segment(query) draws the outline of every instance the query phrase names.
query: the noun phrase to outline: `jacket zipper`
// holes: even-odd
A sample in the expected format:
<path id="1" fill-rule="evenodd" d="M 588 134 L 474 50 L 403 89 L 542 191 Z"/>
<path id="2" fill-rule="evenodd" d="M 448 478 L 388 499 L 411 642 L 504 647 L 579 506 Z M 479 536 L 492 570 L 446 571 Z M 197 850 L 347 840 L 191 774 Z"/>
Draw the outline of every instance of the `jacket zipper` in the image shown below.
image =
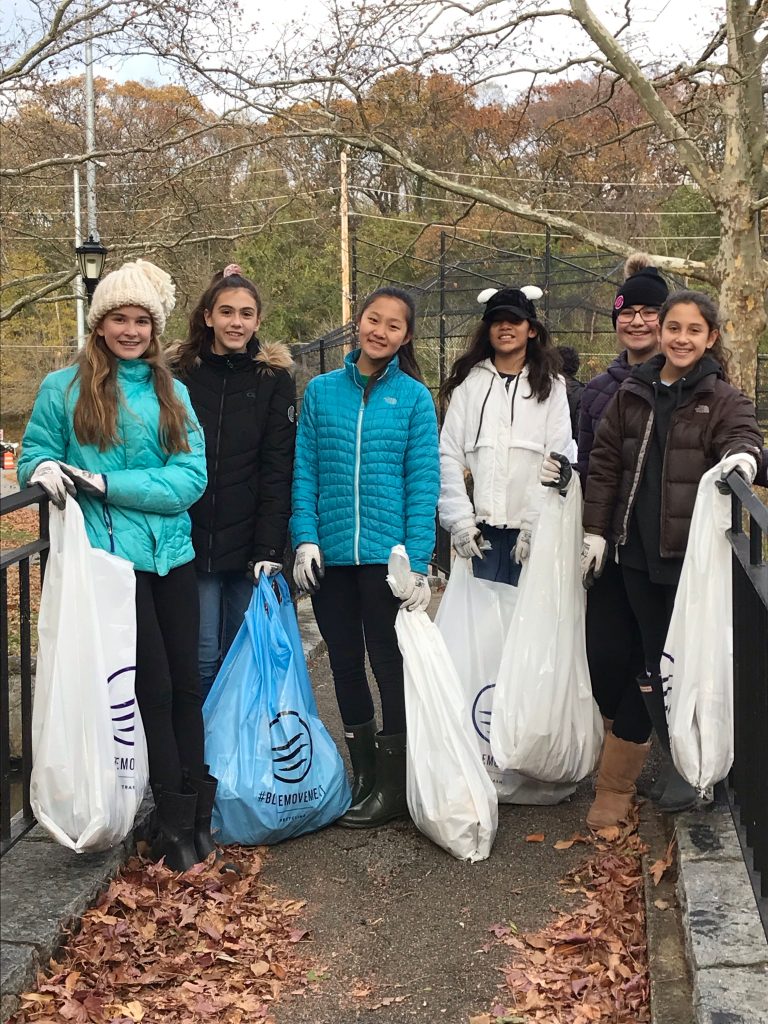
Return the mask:
<path id="1" fill-rule="evenodd" d="M 223 377 L 217 426 L 213 473 L 213 482 L 211 490 L 211 509 L 210 524 L 208 540 L 208 571 L 212 573 L 212 554 L 215 532 L 216 490 L 216 483 L 218 471 L 220 444 L 227 378 Z"/>
<path id="2" fill-rule="evenodd" d="M 365 396 L 363 391 L 358 412 L 356 430 L 354 485 L 355 524 L 354 543 L 354 560 L 356 565 L 360 565 L 359 554 L 360 524 L 360 496 L 359 491 L 362 425 L 365 406 Z"/>
<path id="3" fill-rule="evenodd" d="M 617 542 L 617 558 L 618 556 L 618 547 L 626 543 L 629 519 L 631 515 L 633 504 L 647 453 L 648 441 L 655 419 L 655 413 L 653 407 L 651 407 L 647 424 L 641 447 L 636 470 L 629 496 L 628 496 L 626 513 L 623 521 L 621 534 Z"/>
<path id="4" fill-rule="evenodd" d="M 108 504 L 104 503 L 102 507 L 103 519 L 108 533 L 110 546 L 110 553 L 115 555 L 115 546 L 113 530 L 113 523 L 110 510 Z"/>

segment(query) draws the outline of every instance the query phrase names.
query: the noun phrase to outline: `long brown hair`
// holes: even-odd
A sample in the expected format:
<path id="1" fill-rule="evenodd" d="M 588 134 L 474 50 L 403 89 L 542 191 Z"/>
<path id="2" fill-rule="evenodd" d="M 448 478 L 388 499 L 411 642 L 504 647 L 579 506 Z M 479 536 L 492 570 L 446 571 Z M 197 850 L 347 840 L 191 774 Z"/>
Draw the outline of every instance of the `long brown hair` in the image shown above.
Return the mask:
<path id="1" fill-rule="evenodd" d="M 214 330 L 205 323 L 205 312 L 212 312 L 219 294 L 226 289 L 243 289 L 249 292 L 254 300 L 258 317 L 261 317 L 262 305 L 259 293 L 254 283 L 240 273 L 231 273 L 225 276 L 224 271 L 218 271 L 213 277 L 191 314 L 187 338 L 176 347 L 173 357 L 173 364 L 182 373 L 192 367 L 202 352 L 210 351 L 214 338 Z"/>
<path id="2" fill-rule="evenodd" d="M 97 333 L 100 325 L 95 326 L 76 360 L 78 370 L 75 379 L 79 381 L 80 389 L 74 412 L 74 431 L 81 444 L 93 444 L 103 451 L 122 442 L 118 432 L 118 413 L 119 395 L 117 381 L 117 358 L 107 347 L 103 336 Z M 151 366 L 154 387 L 160 406 L 159 437 L 161 445 L 166 453 L 171 454 L 190 451 L 188 432 L 190 423 L 186 408 L 176 395 L 174 389 L 174 380 L 168 368 L 156 334 L 153 322 L 150 344 L 142 358 Z"/>
<path id="3" fill-rule="evenodd" d="M 663 304 L 659 312 L 659 327 L 661 328 L 671 309 L 678 304 L 686 304 L 695 305 L 711 331 L 717 331 L 717 337 L 713 345 L 706 353 L 718 361 L 722 369 L 725 381 L 730 383 L 729 368 L 731 353 L 722 342 L 720 317 L 719 308 L 715 301 L 703 292 L 692 290 L 680 290 L 669 295 Z"/>
<path id="4" fill-rule="evenodd" d="M 536 332 L 535 338 L 529 338 L 526 349 L 525 364 L 528 368 L 528 380 L 532 395 L 541 403 L 550 395 L 553 378 L 559 373 L 561 363 L 556 349 L 552 346 L 548 330 L 540 320 L 534 318 L 527 321 Z M 442 400 L 449 400 L 453 392 L 466 378 L 474 366 L 486 359 L 493 358 L 494 352 L 490 339 L 490 323 L 481 319 L 470 338 L 466 352 L 456 359 L 446 380 L 442 386 L 439 393 Z"/>

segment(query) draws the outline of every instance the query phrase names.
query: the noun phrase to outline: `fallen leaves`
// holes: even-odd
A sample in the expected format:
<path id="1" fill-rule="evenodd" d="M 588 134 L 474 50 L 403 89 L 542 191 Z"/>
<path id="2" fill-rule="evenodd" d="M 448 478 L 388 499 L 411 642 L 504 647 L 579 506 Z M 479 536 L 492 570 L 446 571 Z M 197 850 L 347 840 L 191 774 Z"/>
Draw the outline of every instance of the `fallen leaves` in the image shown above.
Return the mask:
<path id="1" fill-rule="evenodd" d="M 545 838 L 545 834 L 541 833 L 537 833 L 526 836 L 525 842 L 537 843 L 544 842 Z"/>
<path id="2" fill-rule="evenodd" d="M 318 973 L 299 958 L 299 946 L 309 933 L 295 921 L 306 902 L 275 899 L 260 878 L 263 851 L 229 847 L 226 858 L 237 863 L 240 874 L 220 871 L 208 864 L 197 865 L 184 875 L 176 875 L 163 866 L 132 858 L 93 909 L 85 912 L 80 929 L 56 961 L 51 960 L 49 972 L 38 974 L 37 991 L 23 994 L 22 1005 L 10 1024 L 130 1024 L 134 1022 L 177 1024 L 208 1021 L 223 1024 L 268 1023 L 270 1006 L 279 999 L 286 985 L 300 994 Z"/>
<path id="3" fill-rule="evenodd" d="M 656 886 L 657 886 L 666 872 L 673 865 L 676 844 L 676 840 L 673 836 L 669 843 L 664 857 L 657 860 L 649 867 L 649 872 Z"/>
<path id="4" fill-rule="evenodd" d="M 555 849 L 567 849 L 579 842 L 594 847 L 586 862 L 568 874 L 562 883 L 565 892 L 582 894 L 581 905 L 535 933 L 518 935 L 498 924 L 490 929 L 499 941 L 514 950 L 514 959 L 503 971 L 510 998 L 487 1013 L 470 1018 L 470 1024 L 502 1024 L 507 1021 L 534 1022 L 545 1024 L 590 1024 L 606 1020 L 616 1024 L 641 1024 L 650 1020 L 648 975 L 641 856 L 645 849 L 632 824 L 624 828 L 601 829 L 594 838 L 578 835 L 554 843 Z"/>

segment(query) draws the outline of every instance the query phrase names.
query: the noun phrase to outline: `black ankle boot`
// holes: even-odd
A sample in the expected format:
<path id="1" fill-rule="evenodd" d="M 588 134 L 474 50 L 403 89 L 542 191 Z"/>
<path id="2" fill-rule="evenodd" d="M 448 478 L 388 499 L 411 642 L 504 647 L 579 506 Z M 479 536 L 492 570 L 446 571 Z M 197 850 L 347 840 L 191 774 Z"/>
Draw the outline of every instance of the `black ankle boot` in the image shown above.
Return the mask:
<path id="1" fill-rule="evenodd" d="M 375 736 L 375 783 L 369 795 L 350 808 L 336 823 L 342 826 L 352 828 L 374 828 L 385 824 L 393 819 L 407 815 L 406 786 L 406 734 L 384 735 L 380 733 Z"/>
<path id="2" fill-rule="evenodd" d="M 211 819 L 217 788 L 217 780 L 209 773 L 208 765 L 203 765 L 203 774 L 197 778 L 190 777 L 186 779 L 189 790 L 195 793 L 197 799 L 194 823 L 194 842 L 199 862 L 205 860 L 217 847 L 211 835 Z"/>
<path id="3" fill-rule="evenodd" d="M 344 726 L 344 733 L 350 756 L 353 773 L 352 796 L 351 805 L 353 806 L 368 796 L 373 788 L 375 781 L 375 765 L 376 761 L 375 748 L 376 723 L 374 718 L 368 722 L 355 726 Z"/>
<path id="4" fill-rule="evenodd" d="M 658 783 L 651 791 L 651 797 L 660 810 L 670 813 L 674 813 L 692 808 L 697 803 L 697 791 L 678 772 L 672 760 L 669 733 L 664 702 L 663 683 L 660 674 L 651 675 L 641 674 L 637 680 L 650 718 L 664 753 L 664 762 Z"/>
<path id="5" fill-rule="evenodd" d="M 174 871 L 186 871 L 199 861 L 194 841 L 195 819 L 197 797 L 195 793 L 177 793 L 160 790 L 157 795 L 156 819 L 157 825 L 157 834 L 151 848 L 151 856 L 155 861 L 164 856 L 166 865 Z"/>

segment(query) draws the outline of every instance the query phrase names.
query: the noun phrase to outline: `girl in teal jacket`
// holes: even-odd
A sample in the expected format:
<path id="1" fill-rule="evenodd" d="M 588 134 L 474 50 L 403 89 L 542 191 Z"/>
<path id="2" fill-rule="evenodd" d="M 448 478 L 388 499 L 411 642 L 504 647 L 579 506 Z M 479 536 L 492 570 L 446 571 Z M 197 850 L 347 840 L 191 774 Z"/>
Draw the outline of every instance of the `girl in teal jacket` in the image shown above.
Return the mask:
<path id="1" fill-rule="evenodd" d="M 399 288 L 381 288 L 366 298 L 358 321 L 359 349 L 346 356 L 344 368 L 314 378 L 305 390 L 297 437 L 291 530 L 296 556 L 294 576 L 298 588 L 311 593 L 316 620 L 327 647 L 354 773 L 353 805 L 339 823 L 351 827 L 374 827 L 405 813 L 405 720 L 403 666 L 394 626 L 401 602 L 392 595 L 386 580 L 388 558 L 393 545 L 404 544 L 412 567 L 410 591 L 401 604 L 407 609 L 426 608 L 430 595 L 426 574 L 434 547 L 436 506 L 439 493 L 439 462 L 436 414 L 432 397 L 422 381 L 412 348 L 415 310 L 412 298 Z M 377 734 L 373 703 L 365 672 L 366 649 L 381 696 L 383 725 Z"/>
<path id="2" fill-rule="evenodd" d="M 24 437 L 18 471 L 20 486 L 38 483 L 60 509 L 69 495 L 78 497 L 91 545 L 131 561 L 135 568 L 137 629 L 135 689 L 147 741 L 150 777 L 158 811 L 153 855 L 177 870 L 185 870 L 214 850 L 209 823 L 216 783 L 204 769 L 202 707 L 197 661 L 198 601 L 188 509 L 202 494 L 206 485 L 205 442 L 185 389 L 168 372 L 158 340 L 174 302 L 174 287 L 168 274 L 141 259 L 107 275 L 96 288 L 88 318 L 91 335 L 74 365 L 48 375 L 42 383 Z"/>

